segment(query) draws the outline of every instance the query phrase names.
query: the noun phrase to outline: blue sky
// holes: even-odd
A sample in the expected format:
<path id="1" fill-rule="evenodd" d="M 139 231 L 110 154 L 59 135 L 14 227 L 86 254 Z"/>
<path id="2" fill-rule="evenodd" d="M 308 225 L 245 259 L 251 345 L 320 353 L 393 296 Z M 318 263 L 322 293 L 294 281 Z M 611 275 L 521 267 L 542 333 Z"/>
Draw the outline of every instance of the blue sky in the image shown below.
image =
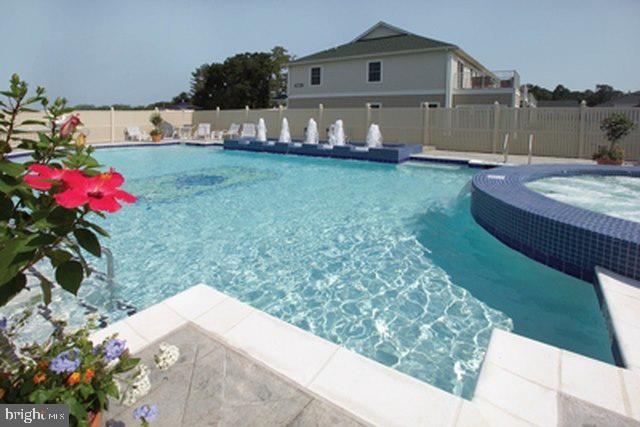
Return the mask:
<path id="1" fill-rule="evenodd" d="M 175 0 L 136 1 L 2 0 L 0 32 L 0 81 L 3 89 L 10 74 L 16 72 L 33 84 L 44 85 L 51 95 L 64 95 L 73 103 L 111 104 L 116 103 L 137 104 L 165 100 L 188 88 L 191 70 L 204 63 L 218 61 L 239 52 L 268 50 L 275 45 L 281 45 L 300 56 L 347 42 L 378 21 L 383 20 L 421 35 L 455 43 L 492 70 L 517 69 L 523 81 L 552 87 L 561 82 L 572 89 L 592 88 L 598 83 L 607 83 L 625 91 L 640 89 L 640 0 L 593 0 L 397 1 L 333 1 L 237 0 L 233 1 Z"/>

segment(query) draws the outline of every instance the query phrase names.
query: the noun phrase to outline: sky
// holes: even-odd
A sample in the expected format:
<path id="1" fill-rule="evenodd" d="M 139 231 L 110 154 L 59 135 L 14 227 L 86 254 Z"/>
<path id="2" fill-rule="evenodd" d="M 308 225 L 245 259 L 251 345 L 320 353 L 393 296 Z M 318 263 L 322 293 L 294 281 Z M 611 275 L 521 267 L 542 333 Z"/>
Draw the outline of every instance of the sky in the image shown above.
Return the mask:
<path id="1" fill-rule="evenodd" d="M 523 82 L 541 85 L 552 89 L 559 83 L 577 91 L 592 88 L 599 83 L 607 83 L 623 91 L 640 90 L 640 0 L 495 0 L 473 1 L 327 0 L 322 1 L 254 0 L 219 1 L 215 0 L 0 0 L 0 88 L 4 89 L 11 74 L 16 72 L 33 86 L 43 85 L 51 96 L 64 96 L 73 104 L 146 104 L 171 98 L 182 91 L 188 91 L 191 72 L 202 63 L 220 62 L 236 53 L 270 50 L 274 45 L 282 45 L 298 57 L 348 42 L 381 20 L 418 34 L 456 44 L 492 70 L 517 69 Z"/>

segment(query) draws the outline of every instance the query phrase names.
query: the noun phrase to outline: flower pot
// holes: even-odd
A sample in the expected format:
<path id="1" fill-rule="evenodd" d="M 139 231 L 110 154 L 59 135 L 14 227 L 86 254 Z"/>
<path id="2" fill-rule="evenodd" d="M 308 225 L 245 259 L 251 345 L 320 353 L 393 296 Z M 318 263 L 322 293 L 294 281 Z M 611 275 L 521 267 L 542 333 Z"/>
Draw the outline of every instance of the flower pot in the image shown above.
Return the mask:
<path id="1" fill-rule="evenodd" d="M 160 142 L 162 139 L 162 134 L 152 134 L 151 137 L 153 142 Z"/>
<path id="2" fill-rule="evenodd" d="M 601 157 L 596 159 L 598 165 L 622 165 L 624 161 L 623 159 L 613 159 L 606 157 Z"/>
<path id="3" fill-rule="evenodd" d="M 89 418 L 89 426 L 92 427 L 100 427 L 101 425 L 101 412 L 96 412 L 91 420 L 91 418 Z"/>

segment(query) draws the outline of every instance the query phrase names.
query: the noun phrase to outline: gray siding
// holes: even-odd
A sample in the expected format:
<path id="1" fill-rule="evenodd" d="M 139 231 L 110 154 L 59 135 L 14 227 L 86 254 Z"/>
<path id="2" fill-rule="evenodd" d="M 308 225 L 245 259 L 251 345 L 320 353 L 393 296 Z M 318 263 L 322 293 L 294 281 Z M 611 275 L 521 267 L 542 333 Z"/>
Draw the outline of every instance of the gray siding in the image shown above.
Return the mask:
<path id="1" fill-rule="evenodd" d="M 446 51 L 434 51 L 432 52 L 422 52 L 353 59 L 327 61 L 315 64 L 292 65 L 289 70 L 290 86 L 289 95 L 294 97 L 298 95 L 321 95 L 329 93 L 345 93 L 349 95 L 356 95 L 360 92 L 390 92 L 397 91 L 404 92 L 413 91 L 417 93 L 421 91 L 444 91 L 445 85 L 446 61 Z M 367 83 L 367 63 L 372 60 L 381 60 L 383 64 L 383 73 L 382 82 L 376 83 Z M 314 66 L 322 66 L 322 84 L 318 86 L 310 86 L 310 69 Z"/>
<path id="2" fill-rule="evenodd" d="M 477 93 L 473 94 L 453 94 L 453 106 L 464 105 L 490 105 L 497 101 L 500 104 L 506 106 L 512 106 L 513 100 L 512 93 Z"/>
<path id="3" fill-rule="evenodd" d="M 317 108 L 320 103 L 326 108 L 364 108 L 365 104 L 369 102 L 382 103 L 382 108 L 397 107 L 420 107 L 423 102 L 437 102 L 441 107 L 444 106 L 445 99 L 444 95 L 402 95 L 398 96 L 362 96 L 314 98 L 290 99 L 288 102 L 288 108 Z"/>

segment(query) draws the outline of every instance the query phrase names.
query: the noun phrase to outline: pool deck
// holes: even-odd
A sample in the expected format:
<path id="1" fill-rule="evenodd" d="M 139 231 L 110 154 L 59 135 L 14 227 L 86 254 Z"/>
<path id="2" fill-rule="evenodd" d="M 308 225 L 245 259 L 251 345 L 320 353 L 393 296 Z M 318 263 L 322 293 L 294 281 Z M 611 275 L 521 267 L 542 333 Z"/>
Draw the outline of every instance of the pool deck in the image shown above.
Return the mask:
<path id="1" fill-rule="evenodd" d="M 147 359 L 160 339 L 180 346 L 188 361 L 194 346 L 215 347 L 242 360 L 241 364 L 252 367 L 223 378 L 219 367 L 206 365 L 199 372 L 207 386 L 198 386 L 197 393 L 186 396 L 184 392 L 154 391 L 144 402 L 156 403 L 168 413 L 167 425 L 198 425 L 216 420 L 232 420 L 235 425 L 297 425 L 295 420 L 305 420 L 299 425 L 327 425 L 332 418 L 337 425 L 366 424 L 392 426 L 536 426 L 603 425 L 640 426 L 640 377 L 637 371 L 614 366 L 504 331 L 494 329 L 473 398 L 467 401 L 314 335 L 251 307 L 208 286 L 200 284 L 95 333 L 93 339 L 101 339 L 116 332 L 126 339 L 131 350 Z M 264 419 L 252 412 L 235 419 L 221 408 L 219 388 L 209 385 L 211 381 L 219 383 L 224 379 L 233 389 L 244 390 L 255 376 L 255 382 L 266 383 L 261 396 L 273 396 L 265 390 L 280 389 L 283 381 L 295 390 L 294 397 L 275 410 L 260 397 L 258 406 L 268 412 Z M 174 383 L 176 388 L 197 384 L 197 377 L 179 375 Z M 127 418 L 132 411 L 114 407 L 108 416 Z M 303 400 L 314 407 L 310 413 L 301 408 Z M 250 389 L 242 399 L 249 399 L 256 394 Z M 271 415 L 280 417 L 280 422 L 269 422 Z M 196 399 L 197 406 L 191 409 L 190 399 Z M 193 413 L 202 414 L 200 418 L 189 418 Z M 175 418 L 175 412 L 181 413 L 183 418 Z"/>

